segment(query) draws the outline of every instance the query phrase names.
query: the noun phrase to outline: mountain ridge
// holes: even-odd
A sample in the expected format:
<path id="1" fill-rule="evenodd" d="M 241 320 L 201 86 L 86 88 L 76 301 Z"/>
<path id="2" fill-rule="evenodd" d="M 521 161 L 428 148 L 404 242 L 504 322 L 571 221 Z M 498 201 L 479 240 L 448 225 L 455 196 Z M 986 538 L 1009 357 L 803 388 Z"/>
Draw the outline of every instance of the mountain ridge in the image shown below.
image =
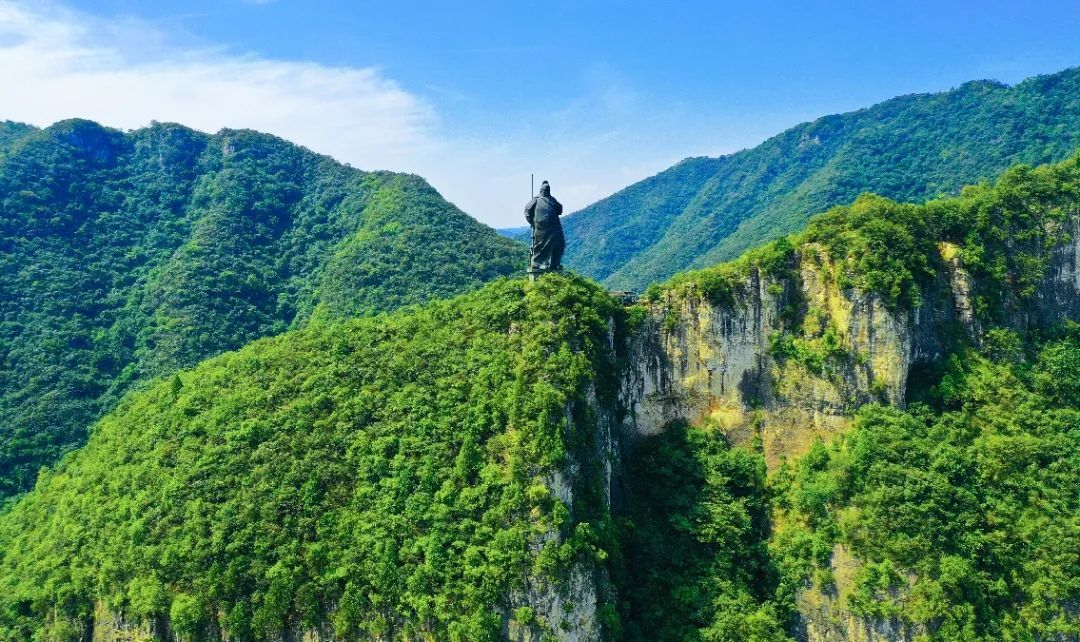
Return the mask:
<path id="1" fill-rule="evenodd" d="M 9 123 L 4 130 L 13 132 L 0 156 L 0 284 L 6 295 L 0 303 L 0 411 L 0 496 L 30 488 L 37 471 L 83 440 L 90 423 L 134 385 L 191 365 L 209 356 L 308 322 L 383 311 L 465 291 L 524 266 L 525 250 L 460 211 L 417 175 L 356 170 L 277 137 L 248 130 L 224 129 L 213 135 L 162 122 L 127 133 L 75 118 L 39 130 Z"/>
<path id="2" fill-rule="evenodd" d="M 1037 164 L 1065 159 L 1080 143 L 1080 67 L 1031 78 L 1011 86 L 995 81 L 970 81 L 946 92 L 909 94 L 844 114 L 829 115 L 793 127 L 751 148 L 721 157 L 692 157 L 566 217 L 567 264 L 615 289 L 641 290 L 651 282 L 664 281 L 678 271 L 697 268 L 733 258 L 755 245 L 795 231 L 813 214 L 852 200 L 863 190 L 904 201 L 919 201 L 956 192 L 963 185 L 989 179 L 1015 163 Z"/>

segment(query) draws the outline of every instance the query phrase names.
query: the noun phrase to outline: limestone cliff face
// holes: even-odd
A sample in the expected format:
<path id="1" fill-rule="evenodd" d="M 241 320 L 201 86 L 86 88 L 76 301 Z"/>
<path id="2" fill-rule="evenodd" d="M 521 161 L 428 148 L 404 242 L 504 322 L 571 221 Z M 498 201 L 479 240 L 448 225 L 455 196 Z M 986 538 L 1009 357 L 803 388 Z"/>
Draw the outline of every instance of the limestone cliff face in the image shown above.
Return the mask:
<path id="1" fill-rule="evenodd" d="M 814 585 L 801 592 L 797 599 L 800 616 L 795 634 L 799 640 L 822 642 L 914 642 L 927 633 L 926 627 L 911 626 L 897 619 L 868 619 L 856 617 L 842 607 L 851 583 L 851 578 L 858 569 L 859 563 L 843 546 L 837 545 L 832 553 L 831 570 L 836 583 L 826 588 Z"/>
<path id="2" fill-rule="evenodd" d="M 695 425 L 711 421 L 737 443 L 749 443 L 760 436 L 768 463 L 799 456 L 817 437 L 826 438 L 845 429 L 855 408 L 874 400 L 903 406 L 913 366 L 941 357 L 962 335 L 978 344 L 982 332 L 971 301 L 975 283 L 955 256 L 955 248 L 941 245 L 941 270 L 914 310 L 887 307 L 879 296 L 838 287 L 831 275 L 836 270 L 809 245 L 797 254 L 792 275 L 771 279 L 754 270 L 745 281 L 733 302 L 716 304 L 699 297 L 669 297 L 651 304 L 643 327 L 632 341 L 631 367 L 623 384 L 623 402 L 630 411 L 624 428 L 631 437 L 658 434 L 672 421 L 683 420 Z M 1049 270 L 1033 298 L 1018 309 L 1005 311 L 1008 323 L 1018 330 L 1080 317 L 1080 219 L 1072 219 L 1071 240 L 1054 250 Z M 774 343 L 784 332 L 828 326 L 841 345 L 820 369 L 776 354 Z"/>
<path id="3" fill-rule="evenodd" d="M 692 424 L 713 423 L 738 444 L 749 444 L 759 437 L 769 464 L 800 455 L 817 437 L 826 438 L 846 428 L 855 409 L 871 400 L 903 404 L 910 368 L 917 361 L 932 359 L 942 352 L 941 334 L 956 320 L 952 307 L 925 305 L 912 312 L 888 309 L 878 296 L 838 288 L 816 257 L 798 256 L 795 275 L 777 279 L 751 273 L 735 302 L 719 305 L 694 297 L 671 298 L 652 304 L 645 325 L 633 344 L 632 372 L 624 387 L 625 404 L 631 409 L 626 430 L 632 435 L 642 436 L 660 433 L 672 421 L 683 420 Z M 832 356 L 821 368 L 776 355 L 775 343 L 784 333 L 808 324 L 829 326 L 839 341 L 843 357 Z"/>
<path id="4" fill-rule="evenodd" d="M 772 279 L 752 271 L 731 301 L 717 304 L 695 296 L 670 296 L 650 304 L 643 326 L 631 341 L 629 367 L 622 386 L 623 404 L 628 410 L 622 429 L 630 440 L 660 433 L 674 421 L 716 425 L 735 443 L 762 447 L 768 466 L 802 455 L 818 437 L 826 440 L 847 429 L 858 406 L 874 401 L 903 405 L 918 365 L 943 356 L 962 339 L 979 344 L 983 335 L 972 300 L 977 284 L 957 259 L 955 248 L 942 244 L 938 276 L 922 294 L 921 305 L 909 310 L 888 307 L 878 296 L 839 288 L 831 276 L 836 271 L 811 246 L 804 246 L 787 276 Z M 838 584 L 828 590 L 809 585 L 799 596 L 800 621 L 795 634 L 805 642 L 906 642 L 926 633 L 889 621 L 866 621 L 844 611 L 842 595 L 858 561 L 841 551 L 835 551 L 832 566 Z M 1021 306 L 1002 311 L 1007 324 L 1018 330 L 1070 320 L 1080 321 L 1080 219 L 1071 220 L 1070 240 L 1053 250 L 1049 268 L 1035 294 Z M 777 340 L 794 329 L 814 331 L 828 325 L 841 346 L 819 367 L 777 354 Z"/>
<path id="5" fill-rule="evenodd" d="M 597 642 L 604 638 L 599 616 L 599 607 L 610 589 L 604 572 L 591 564 L 578 560 L 560 578 L 554 579 L 531 575 L 526 578 L 524 589 L 511 595 L 504 628 L 504 638 L 512 642 Z M 599 401 L 594 386 L 588 395 L 585 414 L 595 418 L 595 428 L 589 449 L 570 456 L 565 469 L 552 472 L 545 480 L 553 496 L 569 508 L 572 514 L 578 509 L 583 484 L 596 484 L 600 487 L 601 510 L 610 510 L 614 462 L 618 455 L 618 414 L 616 405 Z M 537 553 L 545 543 L 561 541 L 562 534 L 549 530 L 537 537 L 532 549 Z M 569 431 L 581 420 L 569 406 L 565 414 Z M 521 622 L 515 616 L 518 608 L 528 608 L 533 621 Z M 614 350 L 614 333 L 609 331 L 609 349 Z"/>

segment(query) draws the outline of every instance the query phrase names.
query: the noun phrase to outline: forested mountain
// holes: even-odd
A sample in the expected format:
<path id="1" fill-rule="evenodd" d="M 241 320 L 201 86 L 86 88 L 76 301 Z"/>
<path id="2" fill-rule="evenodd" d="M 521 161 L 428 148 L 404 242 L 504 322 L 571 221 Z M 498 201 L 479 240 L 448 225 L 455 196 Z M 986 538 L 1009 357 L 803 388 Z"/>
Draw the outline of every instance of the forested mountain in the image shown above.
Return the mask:
<path id="1" fill-rule="evenodd" d="M 688 268 L 702 267 L 733 258 L 751 247 L 799 229 L 814 214 L 854 199 L 860 192 L 872 192 L 902 201 L 920 201 L 957 191 L 961 186 L 993 177 L 1012 164 L 1053 162 L 1064 158 L 1080 145 L 1080 68 L 1029 79 L 1013 87 L 989 81 L 972 82 L 945 93 L 902 96 L 856 112 L 828 116 L 790 129 L 756 147 L 719 158 L 691 158 L 565 218 L 568 265 L 615 288 L 638 290 Z"/>
<path id="2" fill-rule="evenodd" d="M 26 124 L 9 121 L 0 121 L 0 155 L 8 153 L 10 146 L 17 142 L 21 139 L 35 131 L 34 127 Z"/>
<path id="3" fill-rule="evenodd" d="M 312 326 L 248 345 L 129 395 L 97 425 L 87 446 L 66 459 L 0 518 L 0 640 L 198 640 L 342 639 L 732 641 L 837 640 L 974 642 L 1078 639 L 1080 451 L 1080 155 L 1056 166 L 1014 168 L 997 181 L 919 206 L 868 195 L 814 219 L 804 232 L 750 252 L 735 262 L 681 275 L 628 309 L 582 278 L 552 273 L 536 281 L 503 279 L 461 297 L 387 315 Z"/>
<path id="4" fill-rule="evenodd" d="M 213 136 L 168 123 L 125 133 L 76 119 L 41 130 L 8 122 L 0 126 L 0 498 L 30 488 L 39 469 L 84 440 L 89 425 L 135 384 L 192 365 L 204 358 L 310 322 L 380 312 L 465 291 L 524 266 L 524 249 L 462 213 L 417 176 L 356 170 L 274 137 L 250 131 L 224 130 Z"/>
<path id="5" fill-rule="evenodd" d="M 520 238 L 524 235 L 528 235 L 531 228 L 528 226 L 518 226 L 520 227 L 506 228 L 500 228 L 496 230 L 502 235 L 509 238 Z"/>

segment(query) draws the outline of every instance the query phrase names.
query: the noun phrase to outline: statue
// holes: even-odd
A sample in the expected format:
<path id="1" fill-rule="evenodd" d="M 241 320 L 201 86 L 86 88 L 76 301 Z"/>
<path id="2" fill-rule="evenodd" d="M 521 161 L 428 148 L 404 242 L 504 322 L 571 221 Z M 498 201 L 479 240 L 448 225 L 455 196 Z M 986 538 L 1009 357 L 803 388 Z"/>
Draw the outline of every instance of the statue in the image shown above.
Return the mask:
<path id="1" fill-rule="evenodd" d="M 532 229 L 532 250 L 529 273 L 536 273 L 561 269 L 561 260 L 565 247 L 565 239 L 559 218 L 562 214 L 563 207 L 550 193 L 550 187 L 548 181 L 542 181 L 540 188 L 540 194 L 529 201 L 525 209 L 525 216 Z"/>

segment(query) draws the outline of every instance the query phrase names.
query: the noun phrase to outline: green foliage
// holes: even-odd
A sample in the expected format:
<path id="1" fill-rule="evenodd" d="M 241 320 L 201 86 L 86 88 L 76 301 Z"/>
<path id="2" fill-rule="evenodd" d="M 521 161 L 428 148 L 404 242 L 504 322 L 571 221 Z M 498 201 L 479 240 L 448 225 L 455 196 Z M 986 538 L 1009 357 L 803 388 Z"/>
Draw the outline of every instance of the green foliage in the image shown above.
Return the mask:
<path id="1" fill-rule="evenodd" d="M 842 344 L 840 336 L 834 326 L 829 325 L 822 332 L 798 336 L 781 331 L 775 331 L 768 336 L 770 356 L 779 361 L 792 360 L 803 365 L 809 371 L 818 375 L 824 374 L 829 367 L 848 356 L 848 352 Z"/>
<path id="2" fill-rule="evenodd" d="M 417 176 L 357 171 L 276 138 L 249 131 L 224 130 L 212 136 L 165 123 L 124 134 L 86 121 L 66 121 L 42 130 L 6 123 L 0 129 L 0 304 L 0 499 L 30 488 L 39 470 L 84 441 L 90 424 L 132 387 L 262 337 L 305 325 L 314 313 L 322 320 L 379 312 L 469 290 L 523 265 L 523 249 L 464 215 Z"/>
<path id="3" fill-rule="evenodd" d="M 1080 371 L 1080 348 L 1075 341 L 1062 341 L 1048 346 L 1039 353 L 1034 378 L 1035 385 L 1041 394 L 1057 403 L 1080 407 L 1080 379 L 1077 375 Z"/>
<path id="4" fill-rule="evenodd" d="M 677 275 L 652 296 L 659 301 L 664 291 L 675 297 L 696 296 L 727 304 L 751 293 L 751 277 L 769 278 L 779 294 L 789 291 L 783 284 L 798 285 L 798 275 L 791 272 L 793 255 L 815 264 L 842 289 L 855 289 L 876 294 L 888 307 L 910 309 L 921 304 L 924 290 L 947 269 L 944 248 L 952 248 L 950 260 L 957 260 L 978 286 L 973 294 L 977 314 L 986 324 L 1003 323 L 1023 312 L 1046 273 L 1055 248 L 1068 238 L 1068 223 L 1080 198 L 1080 153 L 1059 163 L 1032 168 L 1021 165 L 1006 170 L 996 181 L 966 188 L 960 196 L 931 201 L 923 205 L 900 204 L 872 194 L 863 194 L 851 205 L 839 206 L 813 218 L 803 232 L 758 248 L 731 262 Z M 822 337 L 828 330 L 828 319 L 812 320 L 814 310 L 804 309 L 802 334 L 808 338 Z M 791 347 L 778 345 L 774 348 L 783 351 Z"/>
<path id="5" fill-rule="evenodd" d="M 704 298 L 716 304 L 733 304 L 748 293 L 747 281 L 753 276 L 763 279 L 782 279 L 791 277 L 792 261 L 795 255 L 795 248 L 790 239 L 782 238 L 748 252 L 736 260 L 709 268 L 677 275 L 661 288 L 653 284 L 647 292 L 654 300 L 659 300 L 661 292 L 665 290 L 678 299 L 693 296 Z M 781 286 L 778 293 L 775 288 L 770 292 L 782 295 L 782 285 L 774 282 L 770 286 Z"/>
<path id="6" fill-rule="evenodd" d="M 749 613 L 783 631 L 808 580 L 856 614 L 925 625 L 932 640 L 996 640 L 1078 634 L 1070 612 L 1080 597 L 1077 531 L 1080 421 L 1080 348 L 1075 327 L 1056 332 L 1042 326 L 1036 305 L 1048 268 L 1080 201 L 1080 155 L 1053 166 L 1012 168 L 995 182 L 966 189 L 957 197 L 908 206 L 869 194 L 815 218 L 804 232 L 727 264 L 679 275 L 649 294 L 654 305 L 688 297 L 736 306 L 762 289 L 779 299 L 783 328 L 768 337 L 771 355 L 827 377 L 843 359 L 864 363 L 867 355 L 850 354 L 837 323 L 819 303 L 799 300 L 801 275 L 793 270 L 795 254 L 838 287 L 876 294 L 889 308 L 911 310 L 939 292 L 940 277 L 958 266 L 973 276 L 977 318 L 988 329 L 982 340 L 984 354 L 960 352 L 919 372 L 938 384 L 919 383 L 910 412 L 870 405 L 859 411 L 853 430 L 835 444 L 815 443 L 804 457 L 773 472 L 767 492 L 730 474 L 721 458 L 708 458 L 701 441 L 708 431 L 677 429 L 644 447 L 628 463 L 630 505 L 622 552 L 628 569 L 621 607 L 623 631 L 643 639 L 747 639 Z M 730 531 L 717 543 L 704 535 L 732 519 L 702 512 L 710 493 L 723 494 L 701 479 L 712 480 L 729 494 L 719 501 L 735 511 L 742 491 L 780 527 Z M 837 577 L 830 564 L 839 544 L 860 562 L 854 576 Z M 737 547 L 744 562 L 759 571 L 753 580 L 731 578 L 729 545 Z M 737 624 L 722 635 L 710 622 L 720 604 Z M 1017 329 L 1032 329 L 1053 340 L 1043 346 Z M 869 386 L 873 397 L 885 401 L 885 385 L 877 380 Z"/>
<path id="7" fill-rule="evenodd" d="M 867 190 L 903 202 L 920 202 L 959 191 L 963 185 L 989 179 L 1016 163 L 1039 164 L 1063 160 L 1080 146 L 1080 69 L 1070 69 L 1056 74 L 1032 78 L 1012 87 L 992 82 L 972 82 L 945 93 L 903 96 L 847 114 L 827 116 L 792 128 L 751 149 L 720 158 L 691 158 L 586 208 L 566 219 L 568 264 L 616 289 L 643 290 L 648 283 L 666 280 L 678 272 L 736 258 L 746 250 L 801 229 L 812 215 L 854 200 Z"/>
<path id="8" fill-rule="evenodd" d="M 831 447 L 819 443 L 799 462 L 797 473 L 773 480 L 785 521 L 799 524 L 774 541 L 774 552 L 789 575 L 788 586 L 828 564 L 834 545 L 841 544 L 861 561 L 845 605 L 858 615 L 900 618 L 908 623 L 929 625 L 931 640 L 951 641 L 1049 638 L 1080 634 L 1072 609 L 1080 595 L 1080 539 L 1077 518 L 1080 513 L 1080 398 L 1073 395 L 1080 380 L 1080 343 L 1068 337 L 1042 347 L 1033 368 L 1009 359 L 996 364 L 974 353 L 952 359 L 938 389 L 939 408 L 916 405 L 909 411 L 870 405 L 859 411 L 853 430 Z"/>
<path id="9" fill-rule="evenodd" d="M 67 196 L 6 189 L 0 223 L 4 277 L 20 295 L 2 303 L 5 405 L 38 421 L 46 442 L 23 430 L 10 441 L 39 459 L 58 456 L 73 441 L 50 427 L 57 409 L 88 420 L 137 383 L 169 372 L 144 390 L 130 393 L 98 423 L 86 448 L 70 454 L 0 518 L 0 640 L 77 640 L 98 603 L 138 621 L 166 617 L 181 637 L 196 639 L 213 626 L 239 641 L 267 639 L 289 625 L 328 622 L 342 638 L 496 640 L 505 616 L 544 632 L 560 625 L 509 599 L 531 576 L 560 584 L 577 561 L 605 567 L 614 585 L 597 615 L 611 639 L 780 642 L 791 632 L 797 594 L 809 581 L 838 595 L 854 614 L 926 625 L 930 640 L 982 642 L 1075 636 L 1080 560 L 1080 339 L 1075 326 L 1027 335 L 1001 324 L 1024 317 L 1080 199 L 1080 156 L 1037 170 L 1021 166 L 958 197 L 905 206 L 870 194 L 819 216 L 802 235 L 778 240 L 733 262 L 678 277 L 645 295 L 652 305 L 685 296 L 732 304 L 757 287 L 778 298 L 784 329 L 769 337 L 771 353 L 822 375 L 849 353 L 829 311 L 798 299 L 797 258 L 812 261 L 840 286 L 874 293 L 893 309 L 917 307 L 952 260 L 973 275 L 984 352 L 961 351 L 930 367 L 908 410 L 866 405 L 849 433 L 766 475 L 762 455 L 733 447 L 712 427 L 675 426 L 626 452 L 621 512 L 613 517 L 603 503 L 598 421 L 589 399 L 614 408 L 621 354 L 608 346 L 611 321 L 620 340 L 644 325 L 644 307 L 624 309 L 598 287 L 575 277 L 548 275 L 534 283 L 499 279 L 476 293 L 371 318 L 340 319 L 447 294 L 436 288 L 493 276 L 503 269 L 498 240 L 468 270 L 454 260 L 473 223 L 443 219 L 442 200 L 416 177 L 358 173 L 249 131 L 204 136 L 168 125 L 126 135 L 79 122 L 11 135 L 10 149 L 47 149 L 0 158 L 0 180 L 28 183 L 36 171 L 53 192 L 66 181 L 78 188 Z M 188 362 L 255 336 L 294 329 L 176 374 Z M 572 507 L 555 497 L 550 473 L 573 462 Z M 159 159 L 186 154 L 184 162 L 147 162 L 138 181 L 116 171 L 140 152 Z M 839 544 L 859 562 L 853 578 L 830 569 Z M 164 167 L 188 177 L 180 186 L 154 173 Z M 436 222 L 455 232 L 447 240 L 431 235 Z"/>
<path id="10" fill-rule="evenodd" d="M 0 157 L 9 153 L 11 148 L 13 147 L 24 138 L 31 134 L 37 130 L 33 126 L 8 120 L 0 121 Z"/>
<path id="11" fill-rule="evenodd" d="M 839 207 L 812 219 L 807 229 L 799 238 L 802 243 L 820 245 L 835 266 L 837 282 L 842 289 L 853 287 L 878 294 L 891 306 L 913 307 L 920 303 L 918 285 L 933 275 L 931 260 L 935 253 L 934 236 L 927 208 L 895 203 L 879 196 L 863 194 L 850 206 Z"/>
<path id="12" fill-rule="evenodd" d="M 770 601 L 772 579 L 765 548 L 768 529 L 764 462 L 760 456 L 742 449 L 731 449 L 718 431 L 677 425 L 637 446 L 627 462 L 628 507 L 620 528 L 621 558 L 613 573 L 620 600 L 623 640 L 700 640 L 765 642 L 787 640 L 783 610 Z"/>
<path id="13" fill-rule="evenodd" d="M 1076 214 L 1076 203 L 1080 196 L 1080 154 L 1060 163 L 1033 168 L 1022 165 L 1009 169 L 993 184 L 986 183 L 966 188 L 959 198 L 934 201 L 927 204 L 928 211 L 939 230 L 935 230 L 939 238 L 956 244 L 960 262 L 982 287 L 974 293 L 976 312 L 985 320 L 1001 323 L 1024 313 L 1046 271 L 1053 249 L 1069 237 L 1068 219 Z"/>
<path id="14" fill-rule="evenodd" d="M 983 349 L 987 356 L 995 361 L 1018 362 L 1024 358 L 1024 348 L 1022 338 L 1017 332 L 1004 328 L 990 328 L 983 339 Z"/>
<path id="15" fill-rule="evenodd" d="M 507 597 L 531 569 L 558 578 L 574 560 L 605 558 L 593 524 L 603 516 L 588 504 L 587 466 L 575 483 L 573 511 L 553 499 L 544 479 L 596 435 L 595 418 L 584 410 L 589 388 L 610 404 L 601 384 L 614 368 L 607 342 L 608 323 L 621 309 L 601 290 L 580 280 L 550 274 L 534 284 L 501 279 L 479 292 L 412 312 L 321 326 L 258 342 L 129 396 L 97 426 L 88 445 L 50 472 L 0 522 L 0 639 L 31 639 L 58 608 L 60 618 L 79 623 L 89 617 L 96 600 L 136 617 L 168 614 L 179 633 L 190 635 L 215 619 L 235 639 L 265 639 L 290 622 L 312 624 L 327 615 L 341 636 L 433 635 L 436 640 L 496 640 Z M 564 543 L 536 557 L 529 551 L 550 531 L 562 532 Z"/>

